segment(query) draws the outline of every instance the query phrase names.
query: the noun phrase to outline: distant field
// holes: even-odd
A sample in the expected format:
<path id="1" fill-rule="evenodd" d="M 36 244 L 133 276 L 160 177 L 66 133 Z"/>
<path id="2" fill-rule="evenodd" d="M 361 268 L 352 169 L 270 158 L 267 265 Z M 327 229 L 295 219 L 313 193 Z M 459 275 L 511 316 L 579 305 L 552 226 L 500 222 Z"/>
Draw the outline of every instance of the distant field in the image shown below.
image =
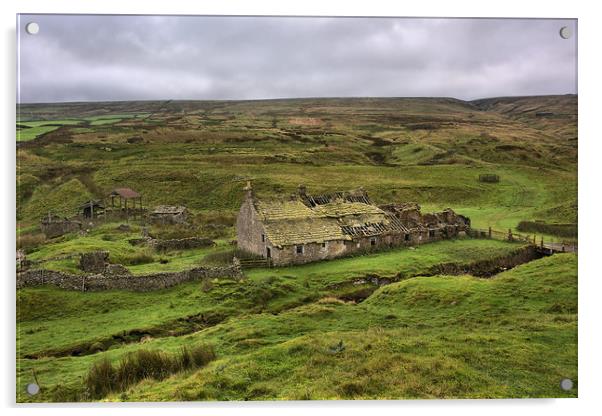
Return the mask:
<path id="1" fill-rule="evenodd" d="M 97 116 L 78 119 L 54 120 L 17 121 L 17 141 L 19 142 L 32 140 L 45 134 L 54 131 L 63 126 L 67 126 L 88 125 L 93 126 L 110 125 L 121 121 L 125 119 L 144 117 L 148 114 L 116 114 L 118 115 Z M 75 128 L 73 132 L 78 132 Z M 79 132 L 83 132 L 81 128 Z M 93 130 L 88 131 L 93 132 Z"/>
<path id="2" fill-rule="evenodd" d="M 341 99 L 226 102 L 170 102 L 77 104 L 57 106 L 24 106 L 21 113 L 48 117 L 62 115 L 61 123 L 74 125 L 61 136 L 61 144 L 29 147 L 18 151 L 19 175 L 29 179 L 22 184 L 32 187 L 19 189 L 18 219 L 26 222 L 35 221 L 49 210 L 68 215 L 89 196 L 101 197 L 115 185 L 129 186 L 141 192 L 148 204 L 184 204 L 196 212 L 217 210 L 235 213 L 239 205 L 242 187 L 247 179 L 253 179 L 257 193 L 266 196 L 292 193 L 301 182 L 315 193 L 363 186 L 376 202 L 416 201 L 428 209 L 452 208 L 469 215 L 477 227 L 516 228 L 519 222 L 539 220 L 555 223 L 576 223 L 576 118 L 571 116 L 576 96 L 539 97 L 541 107 L 562 108 L 563 117 L 542 121 L 529 112 L 519 111 L 522 99 L 517 99 L 517 114 L 488 102 L 475 104 L 449 99 Z M 21 130 L 21 140 L 29 139 L 51 128 L 36 122 L 35 127 Z M 501 176 L 500 184 L 485 184 L 477 181 L 478 174 L 493 173 Z"/>

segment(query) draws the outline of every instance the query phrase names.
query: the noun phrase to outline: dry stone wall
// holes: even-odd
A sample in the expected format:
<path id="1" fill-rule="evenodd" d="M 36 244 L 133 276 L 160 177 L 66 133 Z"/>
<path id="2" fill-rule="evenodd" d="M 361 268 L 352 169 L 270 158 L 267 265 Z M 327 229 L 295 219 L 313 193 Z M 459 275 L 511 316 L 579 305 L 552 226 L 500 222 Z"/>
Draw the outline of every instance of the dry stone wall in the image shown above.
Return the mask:
<path id="1" fill-rule="evenodd" d="M 239 280 L 243 278 L 240 267 L 236 265 L 222 267 L 202 267 L 179 272 L 169 272 L 144 275 L 116 274 L 106 273 L 77 275 L 42 269 L 28 270 L 17 275 L 17 289 L 34 286 L 51 285 L 62 289 L 84 291 L 123 290 L 128 290 L 141 292 L 162 289 L 172 287 L 181 283 L 209 278 L 223 278 Z"/>
<path id="2" fill-rule="evenodd" d="M 213 240 L 207 238 L 197 237 L 189 237 L 191 238 L 176 239 L 160 240 L 162 239 L 150 240 L 149 245 L 158 251 L 183 250 L 213 246 L 215 244 Z"/>

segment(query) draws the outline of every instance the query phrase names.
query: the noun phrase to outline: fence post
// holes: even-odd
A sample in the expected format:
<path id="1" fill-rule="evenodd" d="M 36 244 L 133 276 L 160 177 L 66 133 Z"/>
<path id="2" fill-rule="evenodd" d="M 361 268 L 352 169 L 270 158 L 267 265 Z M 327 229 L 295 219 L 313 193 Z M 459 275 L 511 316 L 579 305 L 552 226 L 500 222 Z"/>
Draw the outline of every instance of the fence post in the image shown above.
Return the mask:
<path id="1" fill-rule="evenodd" d="M 545 247 L 544 246 L 544 240 L 542 235 L 540 243 L 541 248 Z"/>
<path id="2" fill-rule="evenodd" d="M 513 241 L 513 237 L 511 229 L 509 227 L 508 232 L 508 241 Z"/>
<path id="3" fill-rule="evenodd" d="M 490 225 L 488 228 L 488 238 L 491 239 L 492 237 L 492 229 Z"/>

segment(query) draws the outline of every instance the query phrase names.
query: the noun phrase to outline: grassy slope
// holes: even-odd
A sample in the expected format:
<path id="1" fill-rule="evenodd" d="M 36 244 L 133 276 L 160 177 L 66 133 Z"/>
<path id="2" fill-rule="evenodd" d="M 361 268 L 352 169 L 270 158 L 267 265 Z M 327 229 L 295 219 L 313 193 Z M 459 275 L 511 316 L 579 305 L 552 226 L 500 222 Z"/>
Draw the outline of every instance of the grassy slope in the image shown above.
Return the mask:
<path id="1" fill-rule="evenodd" d="M 361 304 L 353 304 L 327 298 L 273 315 L 266 313 L 231 319 L 214 327 L 182 337 L 156 339 L 144 344 L 145 348 L 175 351 L 182 345 L 209 341 L 217 346 L 219 359 L 199 372 L 179 374 L 161 382 L 146 380 L 126 393 L 109 398 L 123 400 L 205 400 L 373 398 L 540 397 L 576 396 L 576 390 L 564 393 L 557 384 L 565 376 L 577 381 L 576 256 L 568 254 L 539 260 L 488 279 L 438 276 L 413 278 L 383 287 Z M 131 345 L 88 357 L 38 360 L 35 366 L 48 395 L 59 394 L 53 385 L 75 386 L 89 364 L 103 354 L 116 361 L 124 352 L 141 348 L 137 345 Z M 20 360 L 20 383 L 25 383 L 33 361 Z M 337 353 L 332 347 L 342 340 L 345 350 Z"/>
<path id="2" fill-rule="evenodd" d="M 102 338 L 125 330 L 150 328 L 164 324 L 179 317 L 202 313 L 220 314 L 224 317 L 268 310 L 277 311 L 296 306 L 320 296 L 333 295 L 357 289 L 351 285 L 336 288 L 337 284 L 348 282 L 371 273 L 386 277 L 414 275 L 426 271 L 432 266 L 446 262 L 471 262 L 507 254 L 521 246 L 493 240 L 456 240 L 423 245 L 415 250 L 399 249 L 388 252 L 288 268 L 266 269 L 255 269 L 248 273 L 249 280 L 238 283 L 226 280 L 216 282 L 214 290 L 207 292 L 199 291 L 199 283 L 184 284 L 168 290 L 145 293 L 136 293 L 121 291 L 84 294 L 50 288 L 28 288 L 19 291 L 17 312 L 21 355 L 29 354 Z"/>
<path id="3" fill-rule="evenodd" d="M 481 398 L 504 397 L 574 397 L 576 392 L 563 392 L 557 383 L 565 376 L 577 381 L 576 259 L 574 255 L 559 255 L 516 268 L 489 280 L 467 277 L 433 277 L 415 278 L 383 287 L 364 302 L 358 305 L 326 300 L 275 316 L 263 315 L 239 321 L 233 321 L 198 334 L 197 338 L 220 343 L 223 358 L 193 375 L 173 378 L 167 383 L 148 382 L 131 392 L 130 400 L 164 400 L 172 395 L 183 400 L 213 399 L 228 400 L 259 399 L 439 398 L 466 397 Z M 343 340 L 345 351 L 333 354 L 332 347 Z"/>

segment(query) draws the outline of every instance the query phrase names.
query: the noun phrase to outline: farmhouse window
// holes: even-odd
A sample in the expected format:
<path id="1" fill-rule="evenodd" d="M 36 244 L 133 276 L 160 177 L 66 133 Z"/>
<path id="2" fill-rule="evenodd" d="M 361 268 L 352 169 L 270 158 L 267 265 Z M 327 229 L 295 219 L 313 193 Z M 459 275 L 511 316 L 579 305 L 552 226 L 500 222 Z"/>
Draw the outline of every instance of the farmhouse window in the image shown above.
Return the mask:
<path id="1" fill-rule="evenodd" d="M 296 248 L 296 254 L 301 255 L 304 253 L 304 246 L 302 245 L 297 245 Z"/>
<path id="2" fill-rule="evenodd" d="M 371 246 L 375 246 L 376 244 L 376 238 L 371 238 L 370 241 Z"/>
<path id="3" fill-rule="evenodd" d="M 410 234 L 405 234 L 405 235 L 404 237 L 405 241 L 410 241 Z"/>
<path id="4" fill-rule="evenodd" d="M 326 248 L 327 247 L 327 243 L 325 242 L 324 241 L 321 245 L 322 248 Z"/>
<path id="5" fill-rule="evenodd" d="M 264 242 L 265 242 L 265 234 L 261 234 L 261 241 Z"/>
<path id="6" fill-rule="evenodd" d="M 429 237 L 431 238 L 435 237 L 435 230 L 429 230 Z"/>

